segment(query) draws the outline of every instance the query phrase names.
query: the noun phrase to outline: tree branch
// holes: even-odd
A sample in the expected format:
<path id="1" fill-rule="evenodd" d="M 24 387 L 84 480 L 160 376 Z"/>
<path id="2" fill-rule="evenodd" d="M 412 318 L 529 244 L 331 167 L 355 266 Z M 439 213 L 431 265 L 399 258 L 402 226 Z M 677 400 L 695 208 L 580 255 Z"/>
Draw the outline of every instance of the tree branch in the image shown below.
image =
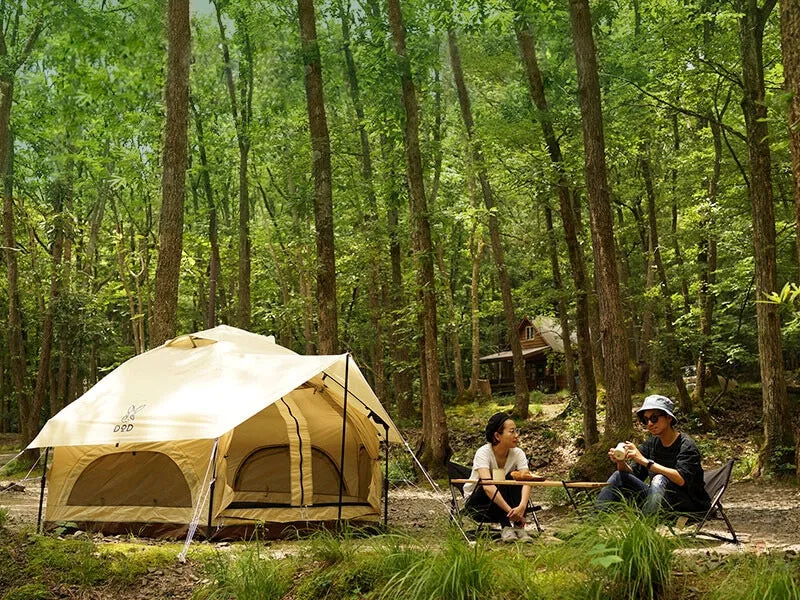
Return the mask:
<path id="1" fill-rule="evenodd" d="M 632 86 L 645 95 L 655 100 L 659 103 L 685 115 L 692 116 L 701 120 L 706 120 L 709 115 L 703 115 L 693 110 L 681 107 L 646 90 L 637 84 L 621 76 L 605 73 L 605 76 L 621 80 Z M 738 138 L 742 141 L 747 142 L 746 136 L 727 125 L 721 122 L 717 122 L 721 129 L 727 131 Z"/>

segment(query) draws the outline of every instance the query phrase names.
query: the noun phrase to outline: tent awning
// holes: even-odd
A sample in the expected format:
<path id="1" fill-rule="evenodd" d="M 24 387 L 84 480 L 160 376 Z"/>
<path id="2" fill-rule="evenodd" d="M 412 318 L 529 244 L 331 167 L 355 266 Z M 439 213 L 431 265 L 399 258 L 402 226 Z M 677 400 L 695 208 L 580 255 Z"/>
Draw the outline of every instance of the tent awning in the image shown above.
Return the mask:
<path id="1" fill-rule="evenodd" d="M 342 398 L 346 371 L 348 380 L 348 409 L 375 416 L 389 426 L 389 441 L 402 441 L 400 433 L 352 359 L 345 355 L 302 356 L 274 343 L 274 339 L 226 326 L 181 337 L 129 360 L 109 374 L 80 398 L 51 418 L 28 448 L 150 442 L 192 439 L 213 439 L 221 436 L 303 384 L 324 387 L 336 398 Z M 384 438 L 384 427 L 376 425 L 377 435 Z"/>

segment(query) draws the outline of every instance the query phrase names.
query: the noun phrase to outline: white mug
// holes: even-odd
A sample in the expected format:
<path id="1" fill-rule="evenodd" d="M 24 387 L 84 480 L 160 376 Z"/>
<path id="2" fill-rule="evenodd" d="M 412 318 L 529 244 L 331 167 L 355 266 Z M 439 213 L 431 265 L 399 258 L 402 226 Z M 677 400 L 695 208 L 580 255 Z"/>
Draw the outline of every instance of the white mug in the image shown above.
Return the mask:
<path id="1" fill-rule="evenodd" d="M 626 457 L 627 451 L 624 443 L 620 442 L 613 450 L 613 456 L 616 461 L 623 461 Z"/>

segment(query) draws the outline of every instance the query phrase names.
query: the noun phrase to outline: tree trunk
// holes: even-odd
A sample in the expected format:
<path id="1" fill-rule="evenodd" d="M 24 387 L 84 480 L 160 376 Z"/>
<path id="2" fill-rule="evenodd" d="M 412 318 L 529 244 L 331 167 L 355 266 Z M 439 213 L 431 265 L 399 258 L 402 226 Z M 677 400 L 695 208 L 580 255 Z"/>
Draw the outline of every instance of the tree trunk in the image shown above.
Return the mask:
<path id="1" fill-rule="evenodd" d="M 175 336 L 177 323 L 178 292 L 182 251 L 183 209 L 185 198 L 185 180 L 188 163 L 189 74 L 191 49 L 189 0 L 169 0 L 167 23 L 167 76 L 165 86 L 166 115 L 162 165 L 162 203 L 159 224 L 159 248 L 155 282 L 154 316 L 150 343 L 154 347 Z"/>
<path id="2" fill-rule="evenodd" d="M 249 329 L 251 320 L 251 245 L 249 224 L 250 212 L 248 167 L 250 144 L 249 131 L 252 118 L 252 99 L 253 83 L 252 50 L 245 20 L 238 14 L 234 15 L 237 29 L 244 39 L 244 53 L 239 63 L 239 84 L 241 95 L 241 112 L 237 99 L 236 84 L 233 77 L 233 70 L 224 26 L 218 1 L 214 0 L 217 23 L 219 28 L 224 64 L 224 69 L 231 111 L 236 131 L 239 151 L 238 222 L 238 252 L 237 275 L 238 287 L 236 324 L 243 329 Z"/>
<path id="3" fill-rule="evenodd" d="M 569 0 L 570 16 L 575 47 L 585 156 L 585 170 L 593 245 L 598 260 L 596 267 L 601 326 L 601 340 L 605 360 L 606 406 L 605 439 L 628 439 L 632 428 L 628 351 L 616 263 L 616 253 L 605 159 L 605 148 L 598 73 L 588 0 Z"/>
<path id="4" fill-rule="evenodd" d="M 73 190 L 72 161 L 67 163 L 67 175 L 65 185 L 64 209 L 67 213 L 61 219 L 63 243 L 63 250 L 60 288 L 59 292 L 70 291 L 71 279 L 72 244 L 73 235 L 72 220 L 70 216 L 74 214 L 73 201 L 74 188 Z M 66 334 L 63 330 L 56 333 L 59 340 L 58 354 L 59 358 L 57 383 L 55 400 L 51 407 L 51 415 L 54 415 L 70 402 L 68 393 L 69 377 L 69 349 L 70 343 L 75 341 L 68 339 Z M 73 348 L 73 356 L 78 356 L 81 348 Z"/>
<path id="5" fill-rule="evenodd" d="M 480 280 L 479 274 L 481 261 L 485 246 L 481 233 L 476 226 L 472 233 L 470 247 L 472 261 L 471 290 L 470 296 L 471 300 L 471 373 L 469 389 L 473 395 L 477 395 L 481 392 L 478 382 L 480 378 L 480 300 L 479 296 Z"/>
<path id="6" fill-rule="evenodd" d="M 788 112 L 788 122 L 794 189 L 795 217 L 795 240 L 797 264 L 800 272 L 800 42 L 800 4 L 795 0 L 780 0 L 781 43 L 786 92 L 791 95 L 791 99 Z"/>
<path id="7" fill-rule="evenodd" d="M 713 427 L 713 422 L 704 404 L 699 402 L 695 407 L 686 388 L 677 358 L 679 354 L 679 347 L 675 336 L 674 319 L 671 296 L 661 255 L 657 227 L 655 193 L 650 163 L 646 155 L 642 154 L 640 158 L 640 165 L 645 185 L 650 236 L 650 245 L 654 265 L 659 277 L 661 291 L 664 304 L 667 354 L 670 358 L 669 370 L 678 394 L 679 404 L 685 417 L 697 413 L 707 430 Z"/>
<path id="8" fill-rule="evenodd" d="M 712 288 L 716 280 L 716 242 L 715 221 L 713 212 L 716 205 L 721 168 L 722 144 L 720 127 L 711 114 L 709 121 L 712 133 L 714 145 L 714 161 L 711 175 L 708 182 L 707 211 L 700 224 L 701 237 L 698 254 L 698 261 L 700 269 L 700 284 L 698 292 L 698 301 L 700 316 L 700 323 L 701 345 L 696 365 L 696 386 L 694 392 L 695 401 L 705 404 L 705 385 L 708 357 L 711 344 L 711 328 L 715 298 Z"/>
<path id="9" fill-rule="evenodd" d="M 778 306 L 764 301 L 765 295 L 777 292 L 776 253 L 776 238 L 771 177 L 770 154 L 765 97 L 762 46 L 764 26 L 776 0 L 767 0 L 763 8 L 759 8 L 756 0 L 739 0 L 740 23 L 739 32 L 744 94 L 742 104 L 747 133 L 750 181 L 749 190 L 753 223 L 759 358 L 762 388 L 764 439 L 756 469 L 759 474 L 781 471 L 795 460 L 791 452 L 794 442 L 784 374 Z"/>
<path id="10" fill-rule="evenodd" d="M 312 154 L 312 171 L 314 178 L 314 197 L 317 261 L 317 292 L 319 352 L 323 354 L 336 354 L 338 345 L 338 328 L 333 217 L 330 144 L 324 99 L 321 60 L 316 30 L 314 0 L 298 0 L 301 46 L 305 69 L 305 83 Z"/>
<path id="11" fill-rule="evenodd" d="M 202 118 L 195 105 L 191 103 L 195 124 L 201 169 L 200 175 L 209 213 L 209 241 L 210 245 L 209 268 L 208 299 L 205 318 L 205 328 L 212 328 L 216 326 L 217 320 L 216 302 L 218 282 L 220 278 L 220 254 L 218 232 L 217 210 L 212 187 L 206 150 Z"/>
<path id="12" fill-rule="evenodd" d="M 402 250 L 398 235 L 398 224 L 399 218 L 397 206 L 397 190 L 393 189 L 389 208 L 387 212 L 387 223 L 390 241 L 391 283 L 391 305 L 394 325 L 390 328 L 390 344 L 392 348 L 392 358 L 395 368 L 392 379 L 398 414 L 401 419 L 409 419 L 413 413 L 412 390 L 409 350 L 408 345 L 401 335 L 396 334 L 401 321 L 405 304 L 402 277 Z"/>
<path id="13" fill-rule="evenodd" d="M 419 283 L 422 295 L 425 351 L 420 360 L 426 362 L 427 388 L 427 400 L 430 408 L 431 438 L 425 441 L 425 452 L 422 458 L 424 464 L 431 469 L 435 476 L 443 475 L 449 451 L 449 441 L 445 413 L 440 391 L 438 352 L 436 292 L 430 224 L 425 194 L 419 139 L 419 112 L 414 84 L 411 73 L 410 63 L 406 53 L 405 33 L 399 0 L 387 0 L 389 21 L 395 52 L 397 56 L 400 70 L 403 101 L 405 112 L 404 134 L 407 174 L 411 204 L 411 219 L 418 239 Z"/>
<path id="14" fill-rule="evenodd" d="M 51 362 L 53 339 L 53 333 L 54 307 L 60 292 L 61 276 L 60 272 L 64 245 L 63 225 L 64 213 L 64 196 L 63 181 L 59 179 L 52 186 L 53 201 L 56 223 L 54 224 L 49 296 L 42 322 L 39 362 L 31 408 L 26 426 L 26 431 L 35 432 L 39 430 L 41 411 L 44 406 L 51 375 Z M 51 386 L 50 392 L 51 396 L 55 391 Z"/>
<path id="15" fill-rule="evenodd" d="M 672 195 L 671 202 L 672 212 L 671 231 L 676 263 L 680 268 L 682 274 L 684 262 L 681 252 L 677 230 L 678 210 L 678 204 L 677 202 L 679 195 L 677 188 L 678 170 L 674 165 L 671 170 L 672 184 Z M 680 150 L 680 141 L 678 125 L 678 117 L 677 112 L 673 112 L 671 116 L 673 128 L 673 150 L 677 158 Z M 688 314 L 691 310 L 689 292 L 689 288 L 687 278 L 681 274 L 681 292 L 684 300 L 684 314 Z"/>
<path id="16" fill-rule="evenodd" d="M 378 220 L 377 200 L 373 183 L 373 175 L 371 147 L 367 130 L 365 114 L 361 97 L 356 66 L 351 48 L 350 23 L 350 15 L 343 2 L 339 0 L 337 7 L 340 16 L 342 28 L 343 49 L 351 99 L 357 116 L 361 153 L 362 178 L 366 193 L 367 209 L 364 220 L 365 227 L 369 234 L 369 242 L 370 283 L 368 287 L 368 296 L 371 320 L 374 333 L 370 346 L 373 370 L 375 377 L 376 396 L 386 401 L 386 386 L 385 363 L 380 283 L 382 279 L 380 269 L 379 250 L 380 238 L 377 234 L 376 227 Z"/>
<path id="17" fill-rule="evenodd" d="M 530 96 L 538 111 L 537 115 L 544 137 L 550 159 L 557 175 L 556 188 L 575 290 L 578 373 L 578 391 L 584 416 L 583 429 L 584 438 L 589 446 L 598 440 L 596 416 L 596 384 L 589 321 L 589 292 L 583 252 L 578 236 L 578 224 L 572 204 L 572 195 L 564 167 L 560 144 L 555 133 L 545 94 L 544 87 L 536 53 L 532 26 L 525 20 L 524 13 L 516 6 L 515 30 L 527 77 Z"/>
<path id="18" fill-rule="evenodd" d="M 564 356 L 567 388 L 572 394 L 576 391 L 573 356 L 569 323 L 565 298 L 565 292 L 560 271 L 557 242 L 554 230 L 552 212 L 549 207 L 545 205 L 544 209 L 548 238 L 548 245 L 555 289 L 558 297 L 556 304 L 556 309 L 561 327 Z"/>
<path id="19" fill-rule="evenodd" d="M 14 83 L 13 78 L 3 77 L 0 80 L 0 174 L 3 179 L 3 243 L 7 270 L 8 318 L 8 338 L 12 389 L 17 401 L 19 412 L 19 421 L 24 444 L 30 442 L 35 434 L 27 429 L 31 410 L 29 386 L 27 382 L 25 349 L 22 328 L 21 306 L 19 292 L 19 274 L 17 256 L 18 249 L 16 242 L 14 227 L 13 174 L 13 140 L 10 121 L 12 108 Z"/>
<path id="20" fill-rule="evenodd" d="M 529 410 L 529 394 L 526 373 L 526 368 L 518 329 L 519 321 L 515 313 L 510 280 L 506 266 L 499 222 L 496 215 L 494 195 L 488 176 L 482 153 L 480 141 L 473 136 L 473 120 L 470 101 L 463 74 L 456 35 L 454 29 L 449 29 L 448 38 L 451 64 L 458 95 L 462 118 L 466 131 L 472 159 L 476 170 L 488 216 L 489 230 L 494 260 L 500 285 L 507 333 L 512 354 L 515 390 L 514 414 L 522 419 L 527 419 Z"/>

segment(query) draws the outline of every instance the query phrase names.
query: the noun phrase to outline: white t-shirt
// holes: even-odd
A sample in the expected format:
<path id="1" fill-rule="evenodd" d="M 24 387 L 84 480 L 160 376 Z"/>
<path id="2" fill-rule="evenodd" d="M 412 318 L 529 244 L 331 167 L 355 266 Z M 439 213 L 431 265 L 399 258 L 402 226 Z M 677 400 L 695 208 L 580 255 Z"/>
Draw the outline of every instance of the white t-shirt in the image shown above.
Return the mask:
<path id="1" fill-rule="evenodd" d="M 500 468 L 497 463 L 492 447 L 491 443 L 486 443 L 477 450 L 474 457 L 470 479 L 478 479 L 478 469 L 489 469 L 490 473 L 495 469 Z M 503 469 L 506 476 L 512 471 L 517 470 L 529 469 L 527 458 L 524 453 L 520 448 L 516 447 L 510 449 Z M 464 494 L 466 498 L 474 491 L 476 484 L 468 483 L 464 485 Z"/>

